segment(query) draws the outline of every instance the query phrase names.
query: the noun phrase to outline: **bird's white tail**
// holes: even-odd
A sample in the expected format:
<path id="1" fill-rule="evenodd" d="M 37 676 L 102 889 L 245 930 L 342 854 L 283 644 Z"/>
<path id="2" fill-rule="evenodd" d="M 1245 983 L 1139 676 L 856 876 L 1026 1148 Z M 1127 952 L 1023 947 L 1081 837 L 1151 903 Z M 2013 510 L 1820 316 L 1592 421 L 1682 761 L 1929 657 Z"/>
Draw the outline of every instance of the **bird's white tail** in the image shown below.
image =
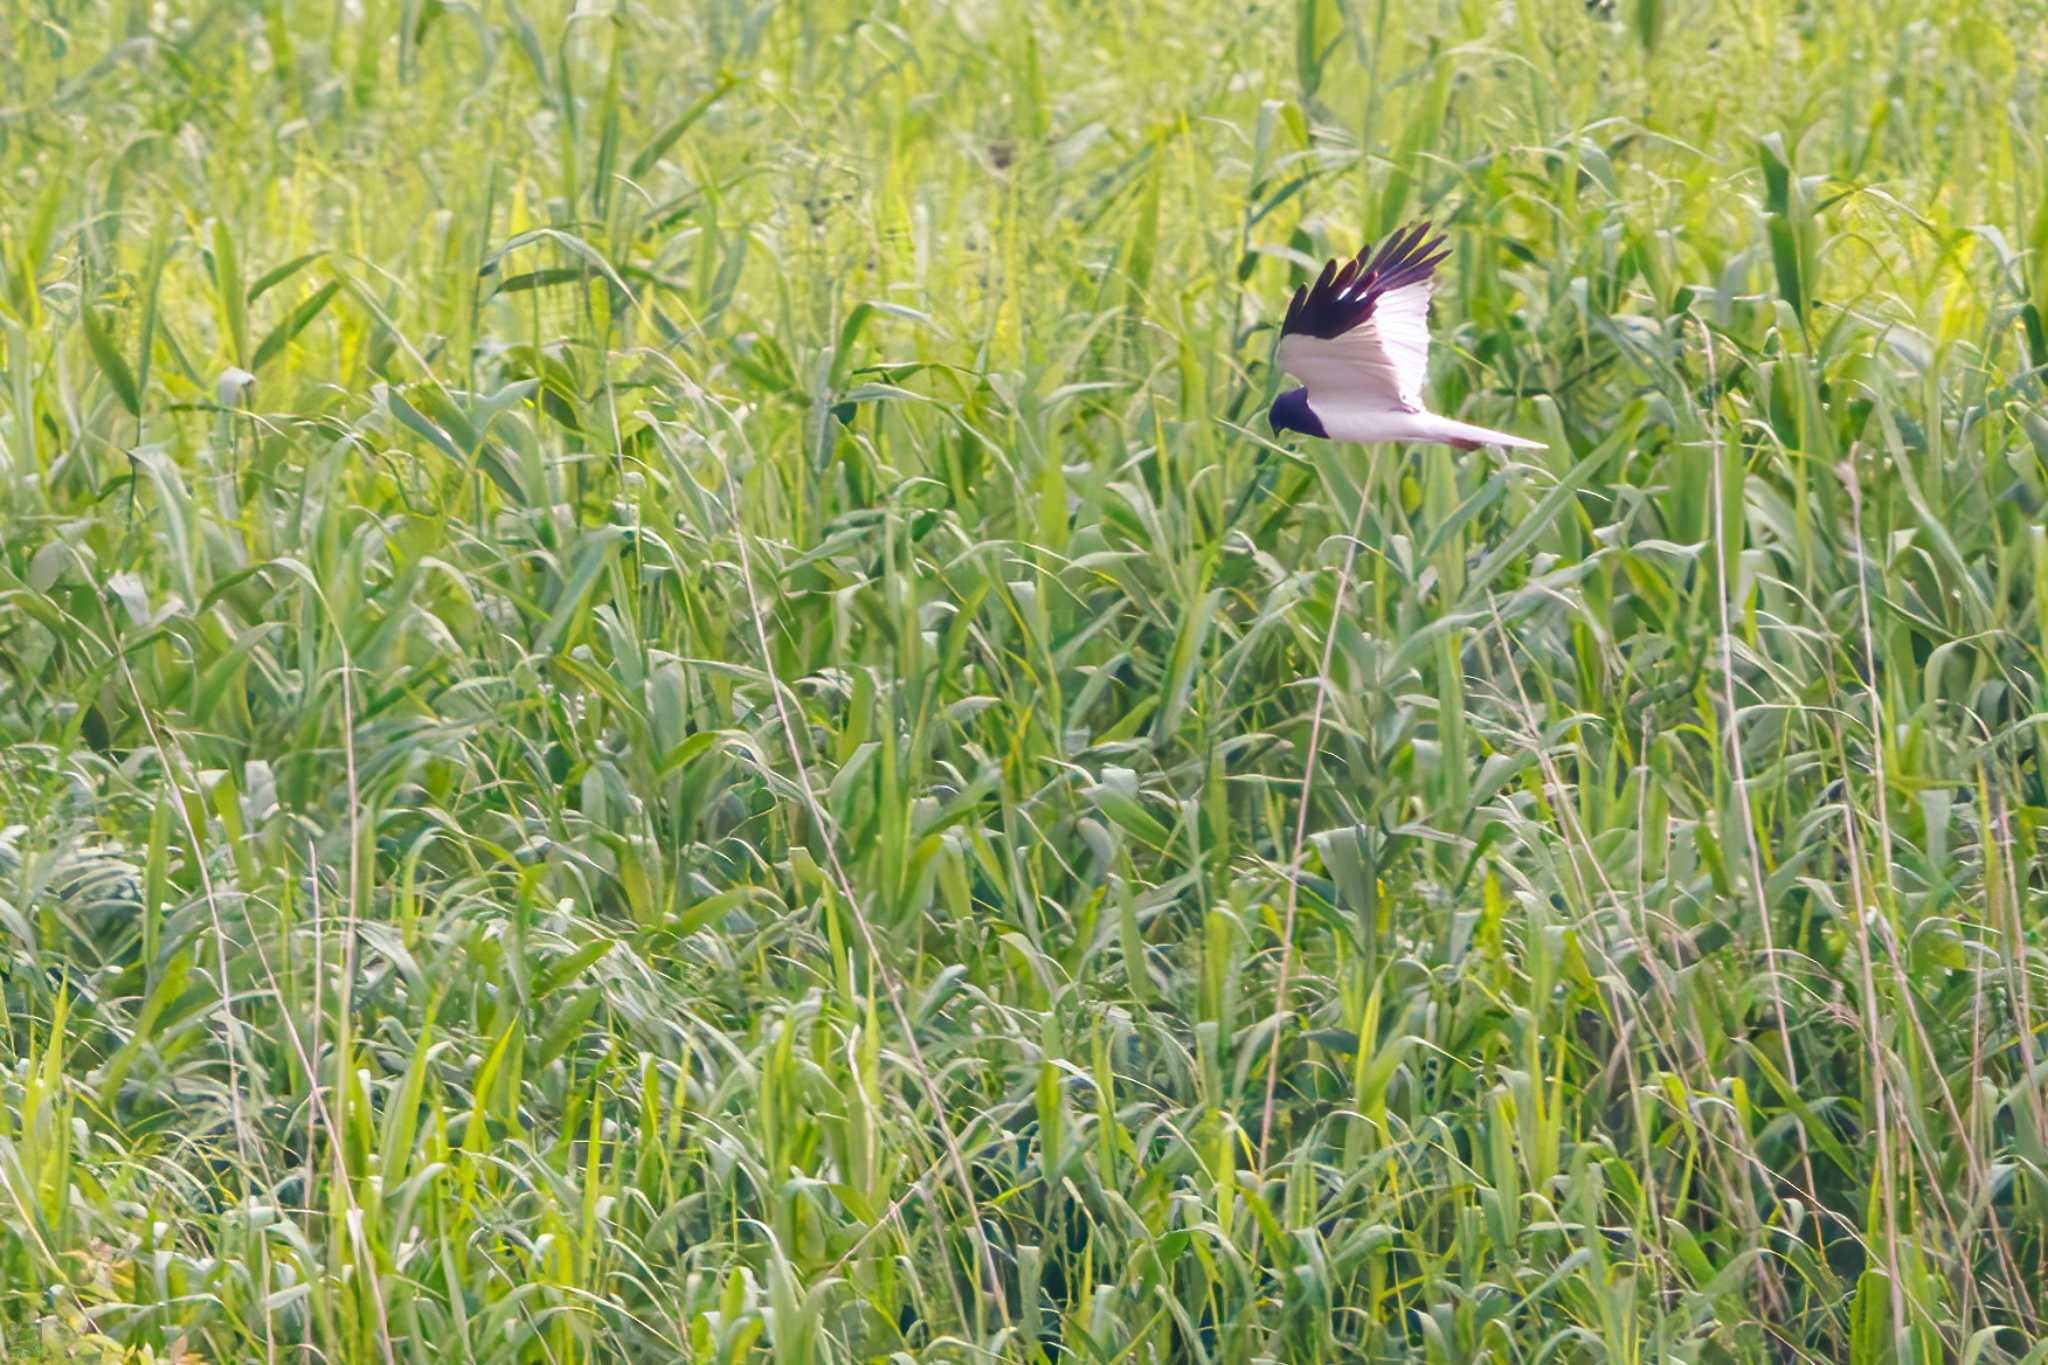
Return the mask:
<path id="1" fill-rule="evenodd" d="M 1547 448 L 1545 443 L 1433 414 L 1417 414 L 1417 425 L 1423 431 L 1420 439 L 1447 443 L 1464 448 L 1473 448 L 1484 445 L 1537 449 Z"/>

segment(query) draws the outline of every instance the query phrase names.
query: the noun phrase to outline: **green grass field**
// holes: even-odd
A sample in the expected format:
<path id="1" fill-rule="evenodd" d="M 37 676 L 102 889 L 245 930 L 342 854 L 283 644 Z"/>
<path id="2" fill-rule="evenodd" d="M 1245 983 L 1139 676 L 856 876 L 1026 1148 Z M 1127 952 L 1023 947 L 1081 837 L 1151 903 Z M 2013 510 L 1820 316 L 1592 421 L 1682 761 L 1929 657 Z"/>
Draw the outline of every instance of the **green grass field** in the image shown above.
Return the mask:
<path id="1" fill-rule="evenodd" d="M 0 25 L 0 665 L 0 1360 L 275 1362 L 2048 1362 L 2048 1322 L 2048 498 L 2048 27 L 2037 5 L 1786 0 L 1299 0 L 1229 3 L 480 0 L 7 0 Z M 1429 396 L 1436 409 L 1549 440 L 1543 452 L 1340 447 L 1268 434 L 1273 323 L 1321 261 L 1424 214 L 1449 231 Z"/>

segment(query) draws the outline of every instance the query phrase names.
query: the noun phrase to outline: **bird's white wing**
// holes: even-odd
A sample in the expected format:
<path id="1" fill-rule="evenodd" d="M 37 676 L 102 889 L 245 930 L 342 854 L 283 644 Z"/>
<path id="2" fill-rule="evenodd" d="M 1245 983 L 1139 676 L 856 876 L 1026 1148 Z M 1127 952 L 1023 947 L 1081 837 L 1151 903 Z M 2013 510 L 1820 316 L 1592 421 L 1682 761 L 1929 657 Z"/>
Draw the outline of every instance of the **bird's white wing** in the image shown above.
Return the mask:
<path id="1" fill-rule="evenodd" d="M 1294 334 L 1283 338 L 1277 356 L 1279 366 L 1307 386 L 1313 396 L 1345 401 L 1363 407 L 1413 411 L 1421 409 L 1427 372 L 1429 337 L 1427 313 L 1434 283 L 1428 279 L 1379 296 L 1370 318 L 1332 340 Z"/>
<path id="2" fill-rule="evenodd" d="M 1426 243 L 1428 224 L 1419 224 L 1387 239 L 1374 253 L 1363 252 L 1342 267 L 1330 261 L 1314 285 L 1301 288 L 1289 307 L 1276 359 L 1279 366 L 1307 386 L 1312 400 L 1395 412 L 1421 409 L 1429 346 L 1428 307 L 1434 289 L 1433 270 L 1444 257 L 1441 238 Z"/>

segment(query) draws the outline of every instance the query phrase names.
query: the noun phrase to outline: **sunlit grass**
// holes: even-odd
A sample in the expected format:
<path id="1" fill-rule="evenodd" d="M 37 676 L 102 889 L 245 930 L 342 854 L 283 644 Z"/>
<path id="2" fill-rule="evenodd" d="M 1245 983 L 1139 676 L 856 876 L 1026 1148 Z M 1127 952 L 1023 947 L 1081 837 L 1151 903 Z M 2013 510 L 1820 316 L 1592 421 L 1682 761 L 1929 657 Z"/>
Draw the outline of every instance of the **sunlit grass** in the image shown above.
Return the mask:
<path id="1" fill-rule="evenodd" d="M 14 4 L 1 18 L 0 413 L 0 1323 L 6 1359 L 436 1361 L 2041 1361 L 2048 1310 L 2048 974 L 2044 974 L 2048 591 L 2043 28 L 2027 6 L 1557 3 L 858 6 L 833 0 L 632 7 Z M 1272 446 L 1272 319 L 1305 272 L 1422 213 L 1448 230 L 1431 406 L 1549 440 L 1543 453 Z M 1274 1010 L 1308 738 L 1323 695 L 1284 1009 Z"/>

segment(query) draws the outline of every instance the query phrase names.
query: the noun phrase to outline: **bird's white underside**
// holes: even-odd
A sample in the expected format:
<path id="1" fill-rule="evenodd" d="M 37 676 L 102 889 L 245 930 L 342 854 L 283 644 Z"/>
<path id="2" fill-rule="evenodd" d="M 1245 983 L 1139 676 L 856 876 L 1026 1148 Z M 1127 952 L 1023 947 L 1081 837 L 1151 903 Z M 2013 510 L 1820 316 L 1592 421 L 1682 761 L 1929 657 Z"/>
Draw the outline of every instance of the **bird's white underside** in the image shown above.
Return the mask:
<path id="1" fill-rule="evenodd" d="M 1366 444 L 1381 442 L 1456 443 L 1538 449 L 1544 447 L 1544 443 L 1421 410 L 1404 410 L 1367 407 L 1341 401 L 1318 400 L 1311 388 L 1308 403 L 1330 440 Z"/>
<path id="2" fill-rule="evenodd" d="M 1367 321 L 1337 337 L 1325 339 L 1299 334 L 1283 337 L 1276 358 L 1281 369 L 1297 378 L 1307 389 L 1306 400 L 1330 439 L 1364 443 L 1387 441 L 1448 442 L 1541 448 L 1543 443 L 1429 413 L 1421 408 L 1429 348 L 1428 309 L 1435 282 L 1426 280 L 1389 292 L 1377 300 Z"/>

